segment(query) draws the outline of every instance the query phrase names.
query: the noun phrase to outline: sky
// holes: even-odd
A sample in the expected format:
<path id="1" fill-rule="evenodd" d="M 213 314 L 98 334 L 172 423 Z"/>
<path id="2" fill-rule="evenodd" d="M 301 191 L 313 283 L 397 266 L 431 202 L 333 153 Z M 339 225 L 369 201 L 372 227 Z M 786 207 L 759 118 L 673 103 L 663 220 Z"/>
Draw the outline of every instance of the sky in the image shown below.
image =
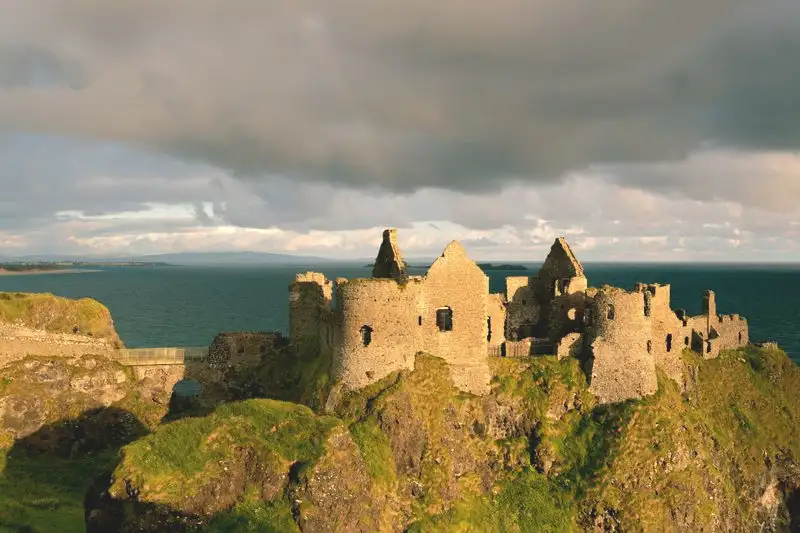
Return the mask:
<path id="1" fill-rule="evenodd" d="M 374 257 L 384 227 L 396 227 L 406 257 L 435 256 L 452 239 L 460 240 L 474 259 L 540 261 L 556 237 L 565 236 L 581 259 L 593 261 L 800 261 L 800 3 L 795 0 L 497 0 L 490 2 L 455 0 L 123 0 L 0 0 L 0 257 L 53 252 L 88 255 L 142 255 L 165 252 L 246 250 L 344 258 Z"/>

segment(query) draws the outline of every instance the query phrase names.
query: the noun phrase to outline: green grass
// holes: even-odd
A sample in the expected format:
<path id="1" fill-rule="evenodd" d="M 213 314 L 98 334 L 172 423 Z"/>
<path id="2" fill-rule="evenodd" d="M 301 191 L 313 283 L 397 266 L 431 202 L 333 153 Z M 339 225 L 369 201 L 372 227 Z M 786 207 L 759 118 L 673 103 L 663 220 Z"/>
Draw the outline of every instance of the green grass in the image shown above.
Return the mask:
<path id="1" fill-rule="evenodd" d="M 373 418 L 365 420 L 350 425 L 350 432 L 362 455 L 366 466 L 367 472 L 373 480 L 386 489 L 392 489 L 397 477 L 393 455 L 388 438 L 381 430 Z"/>
<path id="2" fill-rule="evenodd" d="M 97 455 L 73 459 L 63 459 L 45 456 L 28 457 L 25 453 L 14 453 L 10 458 L 6 457 L 7 451 L 0 451 L 2 473 L 0 473 L 0 532 L 54 533 L 84 533 L 84 495 L 92 479 L 113 467 L 116 460 L 116 451 L 108 450 Z"/>
<path id="3" fill-rule="evenodd" d="M 29 327 L 57 333 L 73 333 L 77 329 L 78 333 L 119 341 L 108 309 L 96 300 L 90 299 L 71 300 L 46 293 L 37 294 L 0 292 L 0 322 L 17 323 Z"/>
<path id="4" fill-rule="evenodd" d="M 131 481 L 140 489 L 140 500 L 152 503 L 174 504 L 193 496 L 218 475 L 222 475 L 225 462 L 232 459 L 232 449 L 250 449 L 267 469 L 271 467 L 287 471 L 292 463 L 313 461 L 323 453 L 325 439 L 329 431 L 340 422 L 336 418 L 316 416 L 308 407 L 272 400 L 250 400 L 221 405 L 210 415 L 199 418 L 187 418 L 164 425 L 148 436 L 122 449 L 123 459 L 115 474 L 116 482 L 111 492 L 123 495 L 125 480 Z"/>
<path id="5" fill-rule="evenodd" d="M 800 369 L 782 352 L 749 347 L 743 350 L 723 352 L 718 358 L 705 361 L 697 355 L 685 354 L 683 359 L 697 370 L 697 388 L 682 394 L 674 383 L 660 375 L 659 393 L 636 404 L 629 423 L 624 428 L 615 453 L 608 456 L 588 501 L 601 509 L 611 509 L 621 524 L 622 529 L 631 528 L 656 531 L 675 526 L 673 517 L 686 515 L 692 520 L 690 529 L 712 529 L 720 516 L 725 516 L 733 529 L 746 530 L 759 520 L 757 502 L 762 493 L 767 461 L 775 463 L 781 456 L 800 457 Z M 656 471 L 652 465 L 661 465 Z"/>
<path id="6" fill-rule="evenodd" d="M 496 497 L 480 496 L 459 502 L 449 511 L 438 515 L 426 517 L 412 524 L 407 530 L 411 533 L 448 532 L 525 533 L 529 532 L 558 533 L 576 530 L 574 519 L 574 504 L 569 493 L 560 489 L 544 476 L 531 469 L 526 469 L 520 472 L 504 485 Z"/>
<path id="7" fill-rule="evenodd" d="M 299 533 L 300 530 L 294 520 L 289 503 L 284 498 L 273 502 L 262 502 L 257 495 L 251 492 L 244 498 L 243 502 L 235 506 L 232 510 L 214 517 L 208 525 L 200 530 L 203 533 Z"/>

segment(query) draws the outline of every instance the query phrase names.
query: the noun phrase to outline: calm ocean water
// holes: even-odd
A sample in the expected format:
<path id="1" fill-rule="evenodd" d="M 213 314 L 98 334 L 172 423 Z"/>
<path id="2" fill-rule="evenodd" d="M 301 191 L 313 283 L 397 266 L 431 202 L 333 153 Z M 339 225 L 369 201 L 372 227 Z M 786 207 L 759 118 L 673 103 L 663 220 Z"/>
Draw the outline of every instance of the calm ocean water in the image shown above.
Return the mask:
<path id="1" fill-rule="evenodd" d="M 171 267 L 117 267 L 89 273 L 73 274 L 51 274 L 0 277 L 0 291 L 48 292 L 72 298 L 91 297 L 98 299 L 110 308 L 119 334 L 128 347 L 207 345 L 219 331 L 252 330 L 273 330 L 288 331 L 288 287 L 297 271 L 315 270 L 324 272 L 328 277 L 369 277 L 370 269 L 359 265 L 327 264 L 323 266 Z M 673 308 L 684 308 L 691 314 L 699 313 L 702 290 L 711 288 L 717 292 L 718 309 L 722 313 L 740 313 L 750 320 L 752 340 L 776 340 L 796 361 L 800 362 L 800 265 L 655 265 L 585 264 L 591 287 L 605 283 L 630 288 L 638 281 L 672 283 Z M 502 292 L 507 272 L 491 271 L 489 275 L 492 292 Z"/>

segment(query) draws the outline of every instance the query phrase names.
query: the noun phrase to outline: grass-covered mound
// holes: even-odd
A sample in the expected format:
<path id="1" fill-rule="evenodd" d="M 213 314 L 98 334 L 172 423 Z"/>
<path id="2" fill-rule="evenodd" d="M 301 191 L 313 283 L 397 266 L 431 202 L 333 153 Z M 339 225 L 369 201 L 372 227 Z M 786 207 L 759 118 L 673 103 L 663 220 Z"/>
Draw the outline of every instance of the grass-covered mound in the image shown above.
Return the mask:
<path id="1" fill-rule="evenodd" d="M 123 460 L 115 473 L 111 493 L 119 497 L 126 495 L 126 485 L 135 485 L 139 501 L 157 504 L 177 505 L 185 512 L 209 512 L 234 502 L 241 494 L 230 494 L 230 502 L 224 501 L 227 484 L 243 483 L 236 476 L 247 477 L 251 472 L 241 471 L 235 461 L 246 459 L 252 469 L 258 468 L 274 478 L 275 487 L 261 486 L 267 492 L 276 492 L 294 464 L 300 465 L 314 461 L 321 456 L 327 435 L 339 422 L 333 418 L 316 416 L 308 407 L 271 400 L 250 400 L 223 405 L 207 417 L 189 418 L 164 425 L 151 435 L 123 449 Z"/>
<path id="2" fill-rule="evenodd" d="M 104 305 L 93 299 L 84 299 L 74 300 L 55 296 L 48 293 L 37 294 L 0 292 L 0 323 L 14 324 L 55 333 L 75 333 L 109 340 L 121 344 L 116 332 L 110 312 Z"/>
<path id="3" fill-rule="evenodd" d="M 207 528 L 211 531 L 297 531 L 298 522 L 325 530 L 339 530 L 347 524 L 363 521 L 367 530 L 380 529 L 381 511 L 370 497 L 371 483 L 358 450 L 345 426 L 335 417 L 317 415 L 307 407 L 275 400 L 256 399 L 222 405 L 211 414 L 201 418 L 187 418 L 166 424 L 150 435 L 124 448 L 120 464 L 114 472 L 108 493 L 110 498 L 98 511 L 97 528 L 89 531 L 116 530 L 171 530 L 176 527 Z"/>

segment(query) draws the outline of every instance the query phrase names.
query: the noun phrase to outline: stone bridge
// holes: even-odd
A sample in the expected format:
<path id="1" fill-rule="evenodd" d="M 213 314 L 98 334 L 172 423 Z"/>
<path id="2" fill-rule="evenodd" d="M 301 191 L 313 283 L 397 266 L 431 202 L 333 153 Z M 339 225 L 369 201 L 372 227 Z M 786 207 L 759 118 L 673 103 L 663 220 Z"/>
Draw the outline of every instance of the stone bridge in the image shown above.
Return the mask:
<path id="1" fill-rule="evenodd" d="M 129 366 L 174 365 L 183 365 L 187 363 L 206 362 L 209 354 L 209 346 L 203 347 L 170 347 L 148 348 L 122 349 L 115 350 L 112 354 L 111 358 L 122 364 Z"/>
<path id="2" fill-rule="evenodd" d="M 149 382 L 149 388 L 162 390 L 168 393 L 175 391 L 187 395 L 199 393 L 199 387 L 210 382 L 218 381 L 221 377 L 220 372 L 209 366 L 209 347 L 159 347 L 154 348 L 119 349 L 112 352 L 110 358 L 124 365 L 132 368 L 137 380 Z"/>
<path id="3" fill-rule="evenodd" d="M 188 394 L 199 392 L 199 388 L 206 384 L 219 383 L 225 378 L 226 370 L 231 368 L 242 369 L 256 368 L 266 353 L 286 345 L 286 341 L 279 332 L 225 332 L 217 335 L 210 346 L 198 347 L 173 347 L 122 349 L 115 350 L 108 356 L 123 365 L 131 367 L 138 380 L 147 382 L 146 388 Z"/>

